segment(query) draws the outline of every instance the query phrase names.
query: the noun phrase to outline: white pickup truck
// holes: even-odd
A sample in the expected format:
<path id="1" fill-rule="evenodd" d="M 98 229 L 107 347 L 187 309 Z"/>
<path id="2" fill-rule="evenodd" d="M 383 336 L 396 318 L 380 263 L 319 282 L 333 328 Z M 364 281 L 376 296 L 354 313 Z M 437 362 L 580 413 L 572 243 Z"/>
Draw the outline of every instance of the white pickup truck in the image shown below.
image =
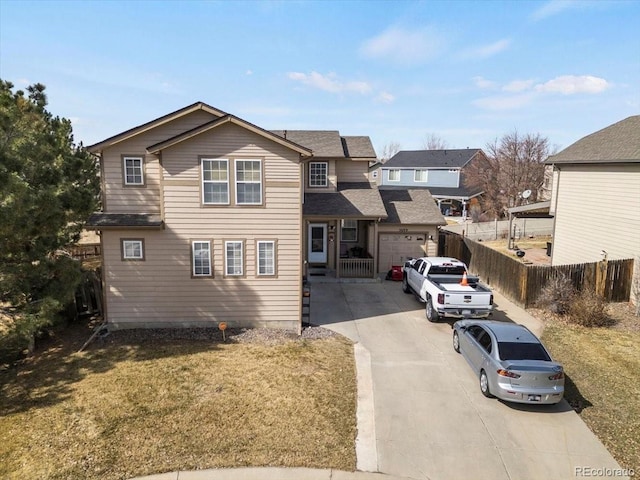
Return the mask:
<path id="1" fill-rule="evenodd" d="M 486 318 L 491 314 L 493 306 L 493 295 L 489 288 L 479 283 L 479 279 L 469 275 L 466 265 L 461 261 L 447 257 L 424 257 L 407 261 L 403 268 L 402 288 L 405 293 L 414 293 L 421 301 L 426 303 L 426 316 L 429 321 L 436 322 L 440 317 L 461 318 Z"/>

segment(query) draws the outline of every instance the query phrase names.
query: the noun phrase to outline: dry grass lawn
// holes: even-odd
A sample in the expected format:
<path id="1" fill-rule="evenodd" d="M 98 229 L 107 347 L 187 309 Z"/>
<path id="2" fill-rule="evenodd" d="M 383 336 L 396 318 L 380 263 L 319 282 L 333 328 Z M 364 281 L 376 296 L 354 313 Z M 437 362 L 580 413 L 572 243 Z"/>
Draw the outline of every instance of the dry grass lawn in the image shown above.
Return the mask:
<path id="1" fill-rule="evenodd" d="M 547 322 L 542 339 L 554 358 L 563 363 L 568 377 L 565 396 L 581 417 L 623 467 L 638 470 L 640 466 L 640 331 L 638 327 L 640 320 L 632 315 L 632 308 L 620 308 L 627 304 L 620 304 L 618 308 L 624 316 L 617 327 L 603 328 L 588 328 L 564 323 L 556 320 Z"/>
<path id="2" fill-rule="evenodd" d="M 118 341 L 115 334 L 93 344 L 83 353 L 74 353 L 88 337 L 86 333 L 73 340 L 57 339 L 20 365 L 0 371 L 0 479 L 122 479 L 165 471 L 244 466 L 298 466 L 355 470 L 356 386 L 352 344 L 341 337 L 313 340 L 291 340 L 275 345 L 197 340 L 138 342 Z"/>

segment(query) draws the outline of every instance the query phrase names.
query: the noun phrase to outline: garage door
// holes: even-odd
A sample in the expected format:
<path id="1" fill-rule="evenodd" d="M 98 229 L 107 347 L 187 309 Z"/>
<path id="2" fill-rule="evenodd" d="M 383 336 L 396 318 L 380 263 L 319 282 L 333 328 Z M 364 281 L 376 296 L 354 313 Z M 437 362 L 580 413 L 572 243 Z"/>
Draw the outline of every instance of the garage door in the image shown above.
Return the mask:
<path id="1" fill-rule="evenodd" d="M 426 235 L 423 233 L 409 233 L 405 234 L 380 234 L 379 239 L 379 273 L 385 273 L 389 271 L 392 265 L 403 265 L 406 260 L 410 257 L 420 257 L 425 256 Z"/>

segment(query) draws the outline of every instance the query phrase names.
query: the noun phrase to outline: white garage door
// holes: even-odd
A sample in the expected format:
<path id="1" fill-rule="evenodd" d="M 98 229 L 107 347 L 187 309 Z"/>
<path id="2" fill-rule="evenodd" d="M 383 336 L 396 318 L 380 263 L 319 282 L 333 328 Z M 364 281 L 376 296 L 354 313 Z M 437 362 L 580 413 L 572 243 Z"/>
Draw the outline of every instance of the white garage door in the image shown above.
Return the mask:
<path id="1" fill-rule="evenodd" d="M 379 239 L 379 273 L 385 273 L 389 271 L 392 265 L 403 265 L 406 260 L 410 257 L 421 257 L 426 255 L 425 251 L 426 237 L 425 233 L 408 233 L 406 234 L 380 234 Z"/>

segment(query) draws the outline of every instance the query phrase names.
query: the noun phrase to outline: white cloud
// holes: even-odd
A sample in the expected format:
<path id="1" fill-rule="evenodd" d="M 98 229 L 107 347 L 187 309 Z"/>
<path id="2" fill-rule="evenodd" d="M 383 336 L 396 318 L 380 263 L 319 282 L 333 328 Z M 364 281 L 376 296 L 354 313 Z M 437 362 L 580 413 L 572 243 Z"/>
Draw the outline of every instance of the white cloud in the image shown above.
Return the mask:
<path id="1" fill-rule="evenodd" d="M 485 78 L 481 76 L 477 76 L 472 78 L 472 79 L 477 87 L 481 89 L 491 89 L 496 87 L 497 83 L 493 81 L 485 79 Z"/>
<path id="2" fill-rule="evenodd" d="M 512 92 L 516 93 L 528 90 L 535 84 L 534 80 L 513 80 L 507 84 L 502 87 L 502 91 Z"/>
<path id="3" fill-rule="evenodd" d="M 309 74 L 298 72 L 290 72 L 287 74 L 289 79 L 299 82 L 310 87 L 333 93 L 357 93 L 365 95 L 371 93 L 373 89 L 367 82 L 359 81 L 340 81 L 335 73 L 330 73 L 326 75 L 313 71 Z"/>
<path id="4" fill-rule="evenodd" d="M 248 76 L 253 75 L 253 71 L 249 69 L 244 73 Z"/>
<path id="5" fill-rule="evenodd" d="M 529 105 L 535 96 L 531 93 L 524 93 L 526 94 L 513 95 L 495 96 L 478 99 L 473 101 L 472 104 L 483 109 L 496 111 L 505 110 L 514 110 Z"/>
<path id="6" fill-rule="evenodd" d="M 389 104 L 394 102 L 395 100 L 395 96 L 390 93 L 385 91 L 381 91 L 376 97 L 375 100 L 376 102 L 381 103 Z"/>
<path id="7" fill-rule="evenodd" d="M 557 15 L 569 10 L 582 10 L 590 8 L 601 8 L 610 2 L 608 2 L 589 0 L 550 0 L 534 11 L 531 15 L 531 19 L 537 21 L 545 19 L 552 16 Z"/>
<path id="8" fill-rule="evenodd" d="M 461 59 L 469 60 L 474 59 L 484 59 L 495 55 L 507 49 L 511 43 L 511 39 L 502 39 L 490 44 L 482 45 L 464 50 L 457 56 Z"/>
<path id="9" fill-rule="evenodd" d="M 566 75 L 557 77 L 544 83 L 539 84 L 535 86 L 535 90 L 539 92 L 550 93 L 559 93 L 565 95 L 581 93 L 595 94 L 600 93 L 610 87 L 609 82 L 602 78 L 586 75 L 580 76 Z"/>
<path id="10" fill-rule="evenodd" d="M 446 47 L 446 38 L 432 27 L 426 27 L 414 30 L 393 25 L 380 34 L 364 42 L 360 49 L 360 53 L 367 57 L 381 59 L 402 65 L 413 65 L 423 63 L 440 55 Z"/>

